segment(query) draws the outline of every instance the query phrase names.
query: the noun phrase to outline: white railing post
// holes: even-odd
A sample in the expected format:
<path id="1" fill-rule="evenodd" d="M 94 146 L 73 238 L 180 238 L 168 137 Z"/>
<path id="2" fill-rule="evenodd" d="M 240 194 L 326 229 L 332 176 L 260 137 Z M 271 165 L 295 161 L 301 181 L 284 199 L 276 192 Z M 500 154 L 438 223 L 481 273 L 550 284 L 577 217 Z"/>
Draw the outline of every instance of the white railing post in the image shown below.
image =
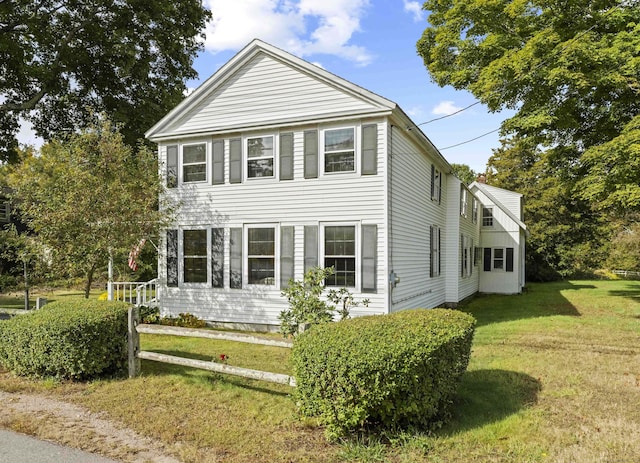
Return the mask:
<path id="1" fill-rule="evenodd" d="M 109 301 L 113 301 L 113 259 L 111 254 L 111 252 L 109 256 L 108 269 L 108 273 L 107 294 L 108 292 L 107 298 Z"/>

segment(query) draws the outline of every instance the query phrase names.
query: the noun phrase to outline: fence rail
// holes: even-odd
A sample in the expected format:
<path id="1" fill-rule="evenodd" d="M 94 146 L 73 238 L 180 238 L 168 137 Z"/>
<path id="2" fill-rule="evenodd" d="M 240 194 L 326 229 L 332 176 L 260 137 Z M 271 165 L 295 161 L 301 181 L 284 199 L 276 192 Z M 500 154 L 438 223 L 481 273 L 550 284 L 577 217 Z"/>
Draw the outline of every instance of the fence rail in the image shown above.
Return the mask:
<path id="1" fill-rule="evenodd" d="M 197 360 L 140 350 L 139 333 L 181 336 L 225 340 L 262 345 L 289 348 L 293 347 L 291 342 L 266 339 L 242 334 L 212 331 L 178 327 L 139 324 L 139 307 L 133 307 L 129 309 L 128 326 L 129 377 L 139 376 L 141 367 L 140 359 L 149 360 L 201 369 L 253 379 L 292 386 L 296 387 L 296 381 L 294 377 L 287 375 L 244 368 L 208 361 Z"/>
<path id="2" fill-rule="evenodd" d="M 640 277 L 640 272 L 635 271 L 619 270 L 613 270 L 612 273 L 626 277 Z"/>

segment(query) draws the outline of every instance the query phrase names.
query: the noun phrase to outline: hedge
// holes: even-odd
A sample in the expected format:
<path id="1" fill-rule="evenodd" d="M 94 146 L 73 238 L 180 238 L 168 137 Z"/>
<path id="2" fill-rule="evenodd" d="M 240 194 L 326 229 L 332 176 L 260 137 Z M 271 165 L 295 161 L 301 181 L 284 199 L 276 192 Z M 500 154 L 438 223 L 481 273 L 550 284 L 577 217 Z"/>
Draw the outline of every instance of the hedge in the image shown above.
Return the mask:
<path id="1" fill-rule="evenodd" d="M 39 377 L 52 377 L 79 380 L 84 380 L 104 376 L 125 374 L 127 370 L 127 312 L 130 305 L 122 302 L 107 302 L 94 300 L 56 301 L 36 311 L 0 322 L 0 364 L 19 375 Z"/>
<path id="2" fill-rule="evenodd" d="M 440 424 L 461 377 L 468 365 L 476 319 L 459 311 L 440 309 L 417 309 L 381 316 L 369 316 L 316 326 L 296 338 L 291 357 L 297 384 L 295 398 L 303 415 L 318 416 L 326 428 L 327 437 L 333 439 L 368 425 L 379 425 L 386 428 L 413 427 L 429 430 Z"/>

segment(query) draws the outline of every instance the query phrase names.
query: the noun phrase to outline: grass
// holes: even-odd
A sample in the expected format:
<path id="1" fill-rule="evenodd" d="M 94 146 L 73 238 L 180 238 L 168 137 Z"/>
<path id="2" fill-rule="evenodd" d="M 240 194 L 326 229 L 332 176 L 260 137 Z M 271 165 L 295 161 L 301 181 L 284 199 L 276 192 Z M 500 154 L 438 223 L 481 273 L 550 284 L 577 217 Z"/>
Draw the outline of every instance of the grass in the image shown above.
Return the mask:
<path id="1" fill-rule="evenodd" d="M 181 367 L 143 361 L 141 377 L 130 380 L 102 380 L 84 384 L 18 379 L 6 373 L 0 375 L 0 390 L 35 392 L 85 406 L 143 434 L 167 443 L 169 449 L 183 461 L 278 462 L 461 462 L 634 462 L 640 452 L 640 283 L 625 281 L 579 281 L 529 285 L 527 293 L 516 296 L 479 296 L 461 308 L 478 319 L 471 362 L 452 407 L 452 417 L 448 424 L 432 435 L 415 430 L 379 435 L 361 435 L 337 444 L 328 444 L 316 422 L 298 417 L 287 387 L 227 376 Z M 229 364 L 288 374 L 288 350 L 213 340 L 142 335 L 142 349 L 208 360 L 227 354 Z"/>

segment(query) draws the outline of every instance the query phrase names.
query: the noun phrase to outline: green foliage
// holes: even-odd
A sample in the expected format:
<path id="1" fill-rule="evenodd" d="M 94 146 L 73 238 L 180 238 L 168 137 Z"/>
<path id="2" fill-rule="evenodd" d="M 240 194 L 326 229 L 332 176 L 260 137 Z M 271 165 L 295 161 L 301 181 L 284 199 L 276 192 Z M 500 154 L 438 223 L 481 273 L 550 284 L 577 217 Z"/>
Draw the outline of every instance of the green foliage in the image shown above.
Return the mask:
<path id="1" fill-rule="evenodd" d="M 327 301 L 322 298 L 325 287 L 324 280 L 335 273 L 333 267 L 326 268 L 316 267 L 311 269 L 304 275 L 303 280 L 290 280 L 288 287 L 282 290 L 282 295 L 286 297 L 290 305 L 289 309 L 281 311 L 279 315 L 280 325 L 280 332 L 285 336 L 295 336 L 303 325 L 314 325 L 326 323 L 333 320 L 336 313 L 343 320 L 349 317 L 351 308 L 361 304 L 368 306 L 370 300 L 356 301 L 347 288 L 331 289 L 326 296 Z M 332 302 L 333 306 L 326 301 Z"/>
<path id="2" fill-rule="evenodd" d="M 123 374 L 127 368 L 127 313 L 129 305 L 121 302 L 104 302 L 93 300 L 72 300 L 52 303 L 37 311 L 0 322 L 0 363 L 6 368 L 19 375 L 38 377 L 52 377 L 77 380 L 84 380 L 111 375 Z"/>
<path id="3" fill-rule="evenodd" d="M 54 141 L 43 146 L 39 156 L 27 154 L 9 175 L 10 186 L 15 189 L 14 198 L 20 204 L 23 217 L 38 239 L 49 251 L 47 256 L 63 275 L 83 275 L 86 280 L 85 292 L 87 296 L 95 271 L 108 262 L 109 253 L 126 256 L 134 244 L 144 237 L 154 237 L 171 218 L 173 207 L 167 204 L 158 205 L 158 199 L 164 190 L 157 168 L 157 159 L 152 151 L 142 146 L 135 152 L 125 144 L 122 135 L 106 120 L 99 125 L 71 136 L 65 141 Z"/>
<path id="4" fill-rule="evenodd" d="M 609 254 L 606 261 L 607 267 L 611 269 L 633 271 L 640 271 L 640 223 L 637 222 L 630 225 L 622 227 L 614 236 L 609 246 Z"/>
<path id="5" fill-rule="evenodd" d="M 0 2 L 0 38 L 1 68 L 0 93 L 4 97 L 0 104 L 0 160 L 15 159 L 20 116 L 30 120 L 38 134 L 47 140 L 90 125 L 93 116 L 91 109 L 105 112 L 114 121 L 122 125 L 126 143 L 132 147 L 157 120 L 159 115 L 165 114 L 182 100 L 186 80 L 198 76 L 192 66 L 194 57 L 202 47 L 202 32 L 210 13 L 199 0 L 159 0 L 151 2 L 136 0 L 111 1 L 97 0 L 86 2 L 12 0 Z"/>
<path id="6" fill-rule="evenodd" d="M 178 317 L 167 317 L 159 319 L 159 322 L 161 325 L 176 326 L 192 328 L 203 328 L 207 326 L 205 321 L 201 319 L 190 313 L 180 313 Z M 150 316 L 153 318 L 153 315 Z"/>
<path id="7" fill-rule="evenodd" d="M 452 163 L 451 166 L 453 170 L 454 175 L 466 185 L 468 186 L 476 180 L 478 173 L 472 170 L 468 165 L 464 164 L 460 164 Z"/>
<path id="8" fill-rule="evenodd" d="M 148 324 L 159 324 L 161 319 L 160 315 L 159 308 L 155 307 L 141 306 L 139 308 L 139 314 L 141 323 Z"/>
<path id="9" fill-rule="evenodd" d="M 446 409 L 469 362 L 475 321 L 470 315 L 455 311 L 442 309 L 425 310 L 419 309 L 398 312 L 390 315 L 361 317 L 337 323 L 319 325 L 297 337 L 292 352 L 292 363 L 297 383 L 295 397 L 303 414 L 309 416 L 318 416 L 327 427 L 327 436 L 333 439 L 370 424 L 391 428 L 410 426 L 432 429 L 438 426 L 446 413 Z"/>

